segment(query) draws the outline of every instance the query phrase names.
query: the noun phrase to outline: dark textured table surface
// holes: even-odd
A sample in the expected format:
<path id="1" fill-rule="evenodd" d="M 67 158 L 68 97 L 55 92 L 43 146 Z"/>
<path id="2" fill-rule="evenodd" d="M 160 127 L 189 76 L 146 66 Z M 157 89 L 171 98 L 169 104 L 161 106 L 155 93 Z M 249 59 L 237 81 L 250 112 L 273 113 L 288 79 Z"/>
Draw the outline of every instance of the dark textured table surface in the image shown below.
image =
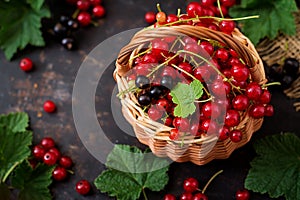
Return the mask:
<path id="1" fill-rule="evenodd" d="M 34 142 L 38 142 L 43 136 L 51 136 L 56 140 L 61 151 L 74 159 L 75 164 L 74 169 L 75 173 L 67 181 L 53 184 L 51 190 L 55 199 L 110 199 L 106 194 L 102 194 L 94 188 L 91 195 L 84 197 L 77 194 L 74 189 L 74 185 L 78 180 L 83 178 L 92 182 L 105 168 L 103 164 L 93 157 L 83 145 L 79 137 L 74 124 L 72 109 L 72 91 L 77 72 L 85 56 L 100 43 L 110 37 L 123 31 L 146 26 L 143 18 L 146 11 L 156 10 L 156 3 L 160 2 L 164 10 L 168 13 L 176 13 L 178 8 L 184 9 L 187 1 L 181 0 L 173 1 L 169 0 L 159 1 L 125 0 L 103 1 L 108 15 L 99 21 L 99 26 L 82 29 L 76 33 L 79 49 L 74 51 L 68 51 L 46 34 L 46 47 L 40 48 L 34 48 L 30 47 L 18 53 L 12 61 L 7 61 L 1 52 L 0 57 L 0 112 L 5 113 L 16 111 L 25 111 L 30 115 L 31 125 L 34 132 Z M 209 186 L 206 192 L 210 200 L 223 199 L 234 199 L 235 191 L 243 187 L 243 182 L 250 167 L 250 161 L 256 156 L 251 144 L 261 137 L 286 131 L 299 133 L 300 127 L 300 114 L 294 111 L 292 104 L 293 100 L 288 99 L 279 91 L 274 91 L 272 102 L 276 112 L 273 117 L 266 118 L 263 125 L 259 131 L 255 133 L 252 139 L 248 144 L 234 152 L 228 159 L 215 161 L 203 166 L 198 166 L 191 163 L 175 163 L 171 164 L 169 173 L 170 181 L 164 190 L 156 193 L 147 191 L 149 199 L 162 199 L 165 193 L 172 193 L 178 195 L 182 193 L 182 183 L 185 178 L 191 176 L 198 178 L 202 185 L 216 172 L 222 169 L 225 171 Z M 119 143 L 130 144 L 143 147 L 135 138 L 123 133 L 114 121 L 111 110 L 111 96 L 115 83 L 112 77 L 114 67 L 112 63 L 105 71 L 99 83 L 95 97 L 97 116 L 100 124 L 112 143 Z M 58 1 L 50 1 L 53 19 L 47 20 L 45 28 L 58 18 L 59 14 L 72 13 L 73 9 Z M 35 64 L 35 70 L 29 73 L 25 73 L 19 69 L 18 64 L 21 58 L 26 56 L 31 58 Z M 43 113 L 42 106 L 43 102 L 48 99 L 55 101 L 58 106 L 57 112 L 52 114 Z M 265 195 L 251 193 L 254 200 L 270 199 Z M 116 53 L 120 50 L 116 48 Z"/>

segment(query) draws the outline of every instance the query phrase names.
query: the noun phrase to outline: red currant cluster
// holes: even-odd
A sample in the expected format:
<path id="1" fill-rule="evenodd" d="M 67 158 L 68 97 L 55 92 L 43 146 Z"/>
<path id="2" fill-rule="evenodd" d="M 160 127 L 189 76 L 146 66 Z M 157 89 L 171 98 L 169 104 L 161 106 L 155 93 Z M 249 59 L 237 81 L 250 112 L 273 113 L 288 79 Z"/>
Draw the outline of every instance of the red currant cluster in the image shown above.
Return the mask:
<path id="1" fill-rule="evenodd" d="M 54 140 L 50 137 L 44 137 L 40 142 L 40 143 L 32 147 L 32 154 L 34 158 L 30 161 L 32 165 L 33 169 L 38 162 L 42 162 L 46 164 L 47 165 L 52 166 L 57 165 L 54 170 L 52 174 L 53 179 L 57 181 L 62 181 L 66 179 L 68 174 L 69 169 L 72 167 L 73 163 L 72 159 L 68 156 L 64 155 L 62 155 L 58 148 L 57 148 Z"/>
<path id="2" fill-rule="evenodd" d="M 186 14 L 182 15 L 179 18 L 176 14 L 171 14 L 167 15 L 159 9 L 159 12 L 157 13 L 150 11 L 145 14 L 145 21 L 150 24 L 152 24 L 156 22 L 156 25 L 164 25 L 162 24 L 177 22 L 178 20 L 182 20 L 184 21 L 190 19 L 188 18 L 202 17 L 200 16 L 219 17 L 228 17 L 228 9 L 234 5 L 235 5 L 236 1 L 237 0 L 220 0 L 220 6 L 218 6 L 217 0 L 201 0 L 198 2 L 192 2 L 188 4 L 186 10 Z M 199 26 L 204 26 L 215 30 L 220 28 L 213 23 L 212 22 L 211 24 L 212 20 L 205 18 L 207 19 L 202 19 L 201 22 L 197 22 L 198 27 Z M 188 21 L 189 24 L 191 24 L 191 21 Z M 226 24 L 226 22 L 222 23 Z"/>
<path id="3" fill-rule="evenodd" d="M 183 188 L 184 192 L 180 195 L 179 200 L 208 200 L 208 197 L 204 193 L 213 179 L 219 174 L 223 171 L 219 171 L 221 172 L 216 173 L 206 184 L 201 191 L 201 189 L 199 189 L 199 184 L 198 180 L 192 177 L 190 177 L 184 180 L 183 184 Z M 250 196 L 250 194 L 248 190 L 246 189 L 240 189 L 242 190 L 238 190 L 235 195 L 236 199 L 237 200 L 249 200 Z M 164 200 L 175 200 L 177 199 L 175 195 L 171 194 L 167 194 L 164 196 Z"/>
<path id="4" fill-rule="evenodd" d="M 190 178 L 185 179 L 183 185 L 184 192 L 181 194 L 179 199 L 182 200 L 208 200 L 208 198 L 204 193 L 204 192 L 199 189 L 198 190 L 199 184 L 198 180 L 192 177 L 188 177 Z M 176 196 L 172 194 L 167 194 L 164 196 L 164 200 L 176 200 Z"/>
<path id="5" fill-rule="evenodd" d="M 241 121 L 242 117 L 247 113 L 252 117 L 256 119 L 266 116 L 272 116 L 274 111 L 273 106 L 269 104 L 271 100 L 271 94 L 267 89 L 266 84 L 262 86 L 252 80 L 249 68 L 235 50 L 216 40 L 205 38 L 198 38 L 186 36 L 169 36 L 152 40 L 147 48 L 143 49 L 132 59 L 133 65 L 132 69 L 126 76 L 128 82 L 135 81 L 134 87 L 129 90 L 135 92 L 138 103 L 148 115 L 150 119 L 157 121 L 173 128 L 170 132 L 169 136 L 171 140 L 177 140 L 189 134 L 195 137 L 199 137 L 207 135 L 211 133 L 218 135 L 220 140 L 225 140 L 229 138 L 234 142 L 240 142 L 243 136 L 242 131 L 237 128 Z M 173 16 L 171 21 L 167 16 L 165 21 L 159 17 L 163 12 L 160 11 L 156 16 L 158 26 L 177 26 L 188 24 L 194 26 L 204 26 L 231 35 L 235 28 L 235 24 L 232 20 L 212 18 L 203 16 L 199 10 L 203 7 L 198 3 L 193 2 L 188 5 L 187 14 L 177 16 Z M 174 110 L 177 105 L 173 100 L 171 93 L 172 89 L 179 83 L 184 83 L 188 84 L 195 80 L 200 80 L 204 86 L 204 95 L 190 104 L 196 104 L 198 109 L 189 117 L 182 117 L 174 114 Z"/>
<path id="6" fill-rule="evenodd" d="M 50 166 L 55 166 L 55 167 L 52 173 L 52 178 L 57 181 L 64 181 L 68 177 L 68 173 L 74 173 L 70 170 L 73 165 L 73 161 L 70 157 L 66 155 L 62 155 L 58 148 L 57 147 L 53 138 L 49 137 L 44 137 L 40 142 L 40 143 L 32 147 L 32 153 L 33 157 L 34 158 L 30 159 L 30 163 L 33 169 L 40 162 Z M 76 187 L 75 188 L 78 193 L 82 195 L 85 195 L 89 193 L 91 189 L 91 187 L 90 183 L 86 180 L 81 180 L 76 183 Z"/>
<path id="7" fill-rule="evenodd" d="M 76 48 L 75 39 L 73 35 L 73 32 L 77 31 L 80 27 L 85 27 L 89 25 L 93 22 L 92 19 L 95 18 L 100 18 L 104 17 L 105 13 L 105 9 L 102 4 L 102 0 L 66 0 L 69 4 L 73 5 L 77 8 L 72 17 L 63 15 L 60 17 L 59 22 L 54 25 L 53 30 L 54 34 L 59 40 L 64 47 L 69 50 L 72 50 Z"/>

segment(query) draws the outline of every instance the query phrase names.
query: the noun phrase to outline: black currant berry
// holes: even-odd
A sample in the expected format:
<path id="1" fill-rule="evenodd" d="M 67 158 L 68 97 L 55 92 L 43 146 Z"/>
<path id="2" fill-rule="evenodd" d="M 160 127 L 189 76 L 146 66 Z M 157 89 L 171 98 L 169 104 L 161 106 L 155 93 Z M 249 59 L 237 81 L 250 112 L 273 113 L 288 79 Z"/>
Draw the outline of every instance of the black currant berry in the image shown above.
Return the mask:
<path id="1" fill-rule="evenodd" d="M 151 97 L 151 98 L 156 99 L 157 99 L 164 94 L 163 88 L 159 86 L 154 86 L 150 89 L 149 93 Z"/>
<path id="2" fill-rule="evenodd" d="M 173 88 L 173 80 L 171 76 L 163 76 L 160 83 L 162 86 L 170 90 Z"/>
<path id="3" fill-rule="evenodd" d="M 76 44 L 74 38 L 70 37 L 65 37 L 67 38 L 63 38 L 61 41 L 61 43 L 65 49 L 66 48 L 68 50 L 72 50 L 76 49 Z"/>
<path id="4" fill-rule="evenodd" d="M 68 20 L 67 25 L 67 26 L 70 30 L 75 31 L 79 29 L 79 24 L 77 20 L 72 19 Z"/>
<path id="5" fill-rule="evenodd" d="M 71 18 L 65 15 L 61 15 L 59 21 L 62 25 L 67 26 L 67 23 L 70 19 Z"/>
<path id="6" fill-rule="evenodd" d="M 143 94 L 139 96 L 138 99 L 138 103 L 143 106 L 146 106 L 150 104 L 151 103 L 151 99 L 149 95 L 147 94 Z"/>
<path id="7" fill-rule="evenodd" d="M 66 37 L 68 35 L 68 31 L 67 27 L 66 27 L 60 23 L 58 23 L 53 27 L 53 31 L 55 35 L 55 36 L 60 37 Z"/>
<path id="8" fill-rule="evenodd" d="M 150 86 L 150 82 L 149 78 L 145 77 L 147 76 L 142 75 L 138 75 L 136 78 L 135 83 L 138 88 L 143 89 L 148 88 Z"/>
<path id="9" fill-rule="evenodd" d="M 283 77 L 282 69 L 280 65 L 276 63 L 274 64 L 270 67 L 269 76 L 273 81 L 281 81 Z"/>
<path id="10" fill-rule="evenodd" d="M 289 58 L 285 59 L 284 63 L 284 67 L 283 65 L 285 73 L 290 76 L 296 77 L 299 70 L 299 63 L 297 59 L 293 58 Z"/>
<path id="11" fill-rule="evenodd" d="M 284 75 L 281 81 L 281 85 L 283 89 L 285 89 L 289 88 L 295 79 L 291 76 L 287 75 Z"/>

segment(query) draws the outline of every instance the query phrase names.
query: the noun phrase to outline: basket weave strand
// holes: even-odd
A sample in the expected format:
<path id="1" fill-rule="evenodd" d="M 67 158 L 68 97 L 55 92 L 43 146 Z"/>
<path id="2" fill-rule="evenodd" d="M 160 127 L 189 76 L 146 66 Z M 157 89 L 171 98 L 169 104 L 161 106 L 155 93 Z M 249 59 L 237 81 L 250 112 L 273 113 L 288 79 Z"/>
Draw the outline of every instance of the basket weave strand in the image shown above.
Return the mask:
<path id="1" fill-rule="evenodd" d="M 135 96 L 130 93 L 125 93 L 121 99 L 122 109 L 123 115 L 132 126 L 138 140 L 142 143 L 148 145 L 154 154 L 160 157 L 168 157 L 177 162 L 185 162 L 190 161 L 198 165 L 203 165 L 215 159 L 224 159 L 229 157 L 234 150 L 246 144 L 251 138 L 253 133 L 261 127 L 264 118 L 257 119 L 251 118 L 247 112 L 242 113 L 240 123 L 236 128 L 242 131 L 244 135 L 242 141 L 234 143 L 229 139 L 221 142 L 216 135 L 204 136 L 196 138 L 192 136 L 187 136 L 178 141 L 174 140 L 170 140 L 169 135 L 172 128 L 151 120 L 139 105 Z M 126 91 L 129 87 L 125 75 L 129 70 L 133 68 L 132 57 L 138 55 L 142 49 L 147 47 L 150 42 L 157 38 L 162 38 L 172 36 L 186 36 L 195 37 L 201 40 L 216 41 L 236 51 L 239 56 L 250 69 L 251 79 L 262 85 L 266 83 L 266 80 L 262 63 L 260 58 L 251 41 L 237 30 L 236 28 L 231 36 L 220 32 L 197 26 L 183 25 L 177 26 L 154 28 L 147 28 L 140 31 L 134 35 L 129 44 L 122 48 L 116 61 L 116 68 L 114 72 L 114 77 L 118 85 L 119 91 Z"/>

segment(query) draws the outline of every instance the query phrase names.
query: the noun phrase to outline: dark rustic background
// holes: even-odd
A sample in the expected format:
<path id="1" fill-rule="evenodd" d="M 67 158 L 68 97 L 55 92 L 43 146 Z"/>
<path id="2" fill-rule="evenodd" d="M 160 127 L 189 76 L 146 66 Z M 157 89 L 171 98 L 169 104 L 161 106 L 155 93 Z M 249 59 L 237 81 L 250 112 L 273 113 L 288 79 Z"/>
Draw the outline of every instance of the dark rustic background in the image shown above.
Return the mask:
<path id="1" fill-rule="evenodd" d="M 156 11 L 156 3 L 160 2 L 163 10 L 169 13 L 176 13 L 178 8 L 184 9 L 187 3 L 183 0 L 174 1 L 170 0 L 151 1 L 139 0 L 116 0 L 112 1 L 104 0 L 104 4 L 107 14 L 105 18 L 98 21 L 99 27 L 89 27 L 78 31 L 75 35 L 78 41 L 78 50 L 72 51 L 67 51 L 46 32 L 61 14 L 71 14 L 75 9 L 57 0 L 48 1 L 52 12 L 52 18 L 44 21 L 44 29 L 47 46 L 43 48 L 37 48 L 29 47 L 16 55 L 12 61 L 7 61 L 1 52 L 0 57 L 0 113 L 6 113 L 16 111 L 25 111 L 30 115 L 31 125 L 34 132 L 34 142 L 37 143 L 43 136 L 52 136 L 57 142 L 59 147 L 63 153 L 71 156 L 75 162 L 74 173 L 67 181 L 53 184 L 51 188 L 54 198 L 63 200 L 74 199 L 98 199 L 105 200 L 110 198 L 93 188 L 93 194 L 85 197 L 79 195 L 74 191 L 75 183 L 80 179 L 86 179 L 92 182 L 98 176 L 101 171 L 105 169 L 104 165 L 91 156 L 81 143 L 75 128 L 72 113 L 72 90 L 77 71 L 86 55 L 101 42 L 113 35 L 132 28 L 139 28 L 147 25 L 144 21 L 144 15 L 148 10 Z M 300 114 L 295 112 L 292 105 L 293 101 L 286 98 L 281 91 L 274 89 L 272 102 L 276 112 L 274 117 L 266 118 L 262 127 L 247 145 L 235 151 L 229 159 L 214 161 L 204 166 L 198 166 L 191 163 L 173 163 L 169 169 L 170 181 L 164 191 L 154 193 L 147 190 L 149 199 L 162 199 L 165 193 L 172 193 L 178 195 L 182 193 L 182 183 L 184 179 L 190 176 L 198 178 L 200 185 L 204 185 L 211 176 L 221 168 L 225 171 L 217 177 L 208 188 L 206 193 L 210 200 L 233 199 L 237 189 L 242 188 L 245 177 L 250 167 L 249 163 L 256 156 L 251 144 L 256 140 L 267 135 L 275 134 L 285 131 L 299 133 L 300 127 Z M 125 143 L 143 147 L 134 137 L 130 137 L 123 133 L 116 125 L 113 119 L 110 108 L 110 97 L 115 84 L 112 75 L 114 68 L 113 63 L 106 71 L 105 76 L 101 79 L 97 90 L 96 103 L 97 116 L 101 125 L 113 143 Z M 30 57 L 36 65 L 33 72 L 25 73 L 19 69 L 18 64 L 22 57 Z M 42 109 L 43 102 L 48 99 L 55 101 L 58 106 L 57 112 L 53 114 L 44 113 Z M 251 193 L 252 199 L 263 200 L 270 199 L 265 195 Z"/>

